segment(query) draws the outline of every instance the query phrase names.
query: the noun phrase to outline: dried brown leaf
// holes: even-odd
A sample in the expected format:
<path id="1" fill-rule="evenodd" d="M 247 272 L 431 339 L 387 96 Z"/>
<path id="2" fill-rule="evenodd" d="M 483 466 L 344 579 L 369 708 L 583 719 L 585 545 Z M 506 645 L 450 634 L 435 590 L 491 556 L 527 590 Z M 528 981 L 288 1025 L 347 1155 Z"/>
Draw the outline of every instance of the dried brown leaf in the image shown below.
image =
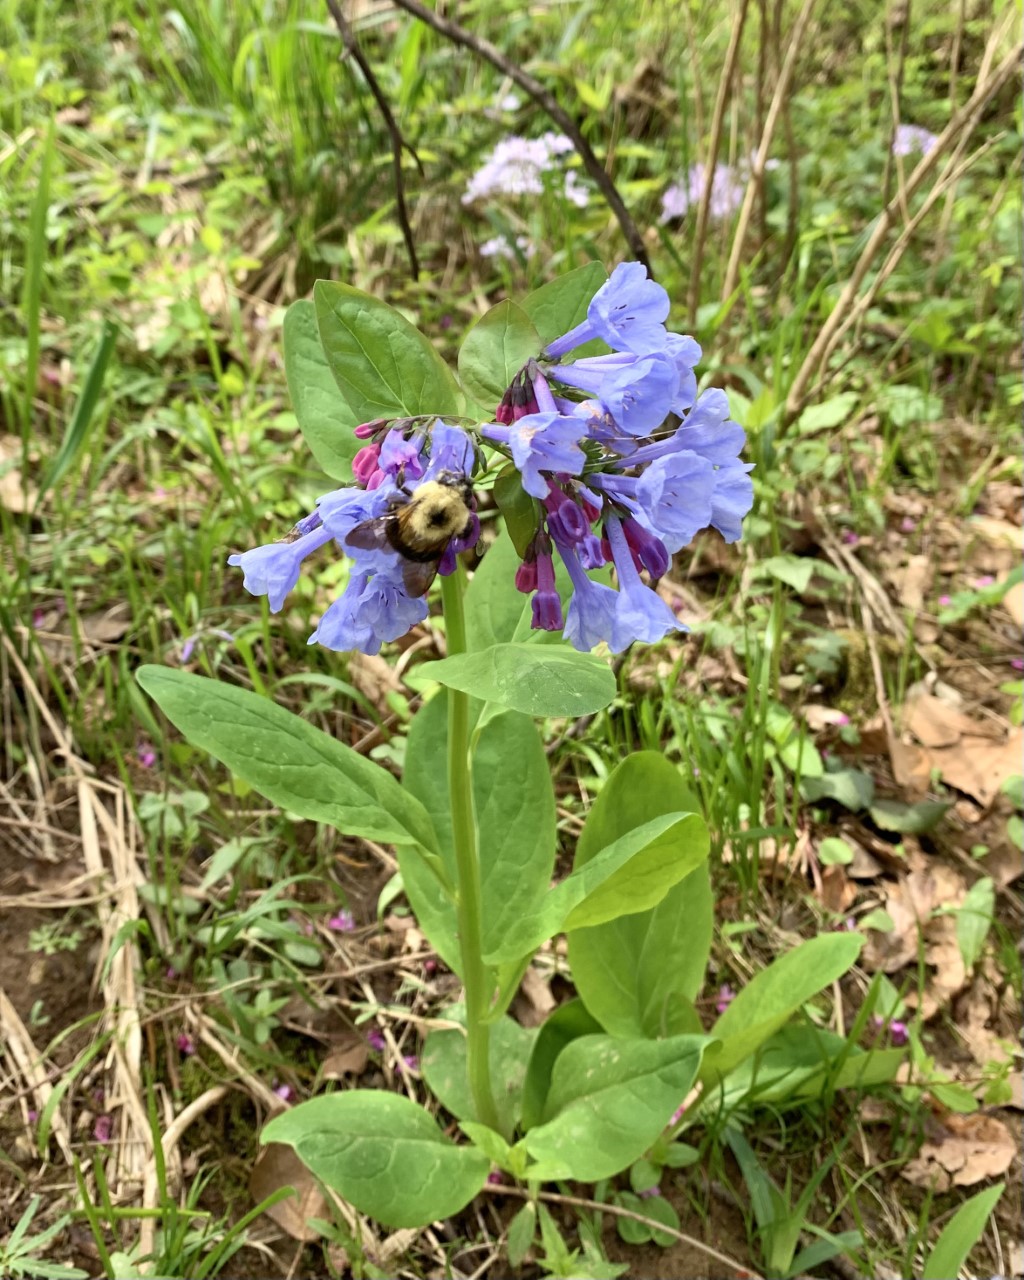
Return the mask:
<path id="1" fill-rule="evenodd" d="M 937 1192 L 944 1192 L 952 1186 L 970 1186 L 986 1179 L 997 1177 L 1006 1172 L 1017 1153 L 1017 1142 L 1005 1124 L 994 1116 L 978 1113 L 965 1115 L 949 1113 L 929 1126 L 933 1131 L 916 1158 L 903 1167 L 901 1175 L 915 1185 L 926 1187 L 932 1185 Z"/>
<path id="2" fill-rule="evenodd" d="M 342 1079 L 348 1076 L 359 1076 L 366 1067 L 369 1057 L 369 1047 L 364 1038 L 350 1034 L 335 1042 L 322 1063 L 321 1074 L 325 1079 Z"/>
<path id="3" fill-rule="evenodd" d="M 250 1177 L 249 1190 L 255 1202 L 260 1203 L 282 1187 L 292 1186 L 295 1190 L 295 1194 L 271 1206 L 266 1212 L 291 1238 L 304 1242 L 310 1242 L 320 1238 L 320 1233 L 309 1225 L 309 1219 L 314 1217 L 327 1218 L 328 1214 L 327 1204 L 314 1179 L 291 1147 L 281 1144 L 272 1143 L 267 1145 L 257 1160 Z"/>

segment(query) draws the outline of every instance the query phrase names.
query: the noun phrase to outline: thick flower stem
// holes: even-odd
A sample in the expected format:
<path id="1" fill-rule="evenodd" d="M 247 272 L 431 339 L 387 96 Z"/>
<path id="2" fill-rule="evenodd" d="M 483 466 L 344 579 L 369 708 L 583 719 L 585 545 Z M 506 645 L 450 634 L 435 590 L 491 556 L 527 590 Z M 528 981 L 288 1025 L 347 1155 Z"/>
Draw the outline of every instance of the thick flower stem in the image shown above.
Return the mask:
<path id="1" fill-rule="evenodd" d="M 448 688 L 448 782 L 453 841 L 457 870 L 457 919 L 465 996 L 467 1031 L 467 1062 L 469 1082 L 478 1121 L 499 1131 L 498 1117 L 492 1090 L 489 1053 L 490 1025 L 486 1022 L 492 986 L 482 955 L 482 902 L 480 872 L 473 807 L 471 767 L 469 748 L 469 695 Z M 449 657 L 467 650 L 463 599 L 465 572 L 460 562 L 454 573 L 442 580 L 442 597 Z"/>

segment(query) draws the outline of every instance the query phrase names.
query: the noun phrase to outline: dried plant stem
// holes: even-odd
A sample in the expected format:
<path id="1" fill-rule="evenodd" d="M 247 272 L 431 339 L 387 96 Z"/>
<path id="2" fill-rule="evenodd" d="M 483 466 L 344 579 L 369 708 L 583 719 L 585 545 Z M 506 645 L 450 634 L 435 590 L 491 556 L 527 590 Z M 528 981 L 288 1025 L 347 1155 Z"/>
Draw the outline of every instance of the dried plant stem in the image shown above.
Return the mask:
<path id="1" fill-rule="evenodd" d="M 704 243 L 706 235 L 713 184 L 727 105 L 740 49 L 750 0 L 740 0 L 739 8 L 733 23 L 730 40 L 718 86 L 712 121 L 712 127 L 704 169 L 704 179 L 691 254 L 691 269 L 688 293 L 687 308 L 691 323 L 695 321 L 700 298 L 700 283 Z"/>
<path id="2" fill-rule="evenodd" d="M 391 139 L 393 173 L 398 217 L 410 264 L 410 272 L 414 281 L 419 279 L 419 267 L 413 234 L 406 205 L 402 164 L 403 149 L 408 151 L 422 174 L 422 165 L 416 152 L 402 135 L 386 97 L 347 20 L 338 0 L 326 0 L 327 7 L 340 33 L 346 52 L 357 64 L 380 111 Z"/>
<path id="3" fill-rule="evenodd" d="M 620 1206 L 567 1195 L 542 1192 L 534 1196 L 525 1188 L 505 1184 L 487 1185 L 482 1189 L 490 1194 L 515 1196 L 522 1199 L 534 1199 L 547 1203 L 562 1205 L 594 1211 L 632 1220 L 656 1230 L 705 1254 L 717 1262 L 733 1269 L 746 1280 L 762 1280 L 759 1276 L 746 1265 L 699 1240 L 659 1221 Z"/>
<path id="4" fill-rule="evenodd" d="M 731 297 L 736 287 L 743 247 L 756 196 L 762 185 L 769 151 L 779 117 L 788 94 L 797 57 L 815 5 L 816 0 L 805 0 L 794 26 L 759 144 L 745 192 L 735 231 L 721 296 L 723 301 Z"/>
<path id="5" fill-rule="evenodd" d="M 818 334 L 795 377 L 787 398 L 784 416 L 785 423 L 792 420 L 809 400 L 808 387 L 834 348 L 838 332 L 849 327 L 849 317 L 866 274 L 888 235 L 901 205 L 898 195 L 882 209 L 874 229 L 834 307 Z M 943 154 L 974 128 L 987 103 L 1016 71 L 1024 49 L 1024 44 L 1019 44 L 999 64 L 995 69 L 979 79 L 972 97 L 954 116 L 928 154 L 924 155 L 907 181 L 906 196 L 909 200 L 937 166 Z"/>
<path id="6" fill-rule="evenodd" d="M 562 107 L 553 94 L 531 75 L 509 59 L 493 44 L 469 31 L 453 20 L 442 16 L 416 0 L 394 0 L 397 6 L 416 17 L 453 42 L 468 49 L 498 69 L 527 94 L 562 130 L 572 141 L 587 173 L 599 188 L 619 223 L 634 258 L 643 263 L 653 279 L 653 274 L 642 235 L 628 211 L 614 183 L 573 119 Z"/>
<path id="7" fill-rule="evenodd" d="M 886 24 L 887 61 L 889 69 L 889 87 L 892 119 L 883 178 L 883 203 L 887 204 L 890 198 L 893 168 L 895 167 L 901 192 L 903 188 L 903 172 L 901 157 L 894 156 L 894 145 L 897 131 L 901 121 L 901 99 L 908 45 L 911 16 L 911 0 L 896 0 L 896 7 L 891 21 Z M 898 19 L 901 23 L 899 48 L 896 69 L 892 71 L 892 30 Z M 904 207 L 905 220 L 910 216 Z"/>

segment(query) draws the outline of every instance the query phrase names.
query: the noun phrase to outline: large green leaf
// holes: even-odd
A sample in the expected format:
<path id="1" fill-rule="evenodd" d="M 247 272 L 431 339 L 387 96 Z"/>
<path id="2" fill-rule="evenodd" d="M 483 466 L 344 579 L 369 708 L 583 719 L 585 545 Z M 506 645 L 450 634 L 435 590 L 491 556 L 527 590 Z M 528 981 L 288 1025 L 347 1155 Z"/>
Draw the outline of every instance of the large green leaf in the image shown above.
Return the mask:
<path id="1" fill-rule="evenodd" d="M 352 478 L 351 461 L 363 442 L 354 435 L 354 428 L 360 422 L 342 394 L 328 364 L 320 339 L 314 303 L 308 299 L 300 299 L 292 304 L 286 312 L 283 329 L 285 370 L 291 399 L 300 430 L 318 465 L 330 476 L 340 481 L 350 482 Z"/>
<path id="2" fill-rule="evenodd" d="M 607 273 L 599 262 L 591 262 L 551 281 L 528 295 L 521 303 L 522 309 L 532 322 L 544 346 L 573 329 L 586 318 L 588 305 L 596 292 L 607 279 Z"/>
<path id="3" fill-rule="evenodd" d="M 807 1001 L 846 972 L 855 963 L 864 939 L 851 933 L 828 933 L 809 939 L 783 955 L 757 974 L 738 994 L 712 1028 L 712 1034 L 722 1042 L 721 1050 L 707 1060 L 701 1077 L 716 1082 L 748 1057 L 776 1031 Z"/>
<path id="4" fill-rule="evenodd" d="M 482 726 L 473 744 L 473 788 L 481 871 L 484 950 L 498 950 L 520 917 L 536 915 L 545 899 L 554 864 L 556 821 L 549 766 L 537 731 L 529 718 L 513 712 L 502 712 Z M 406 747 L 404 785 L 429 811 L 437 835 L 441 856 L 453 883 L 456 877 L 447 786 L 447 698 L 439 695 L 424 705 L 413 720 Z M 433 877 L 421 877 L 410 888 L 410 897 L 428 937 L 434 944 L 437 926 L 445 933 L 447 953 L 454 949 L 455 912 Z M 425 904 L 416 894 L 417 889 L 429 897 Z M 420 915 L 424 905 L 430 914 Z"/>
<path id="5" fill-rule="evenodd" d="M 612 1035 L 660 1037 L 692 1029 L 692 1002 L 702 987 L 711 943 L 713 907 L 708 867 L 704 861 L 672 888 L 652 910 L 626 916 L 592 927 L 573 930 L 568 933 L 569 959 L 577 991 L 591 1013 Z M 604 848 L 653 816 L 697 807 L 677 768 L 655 752 L 637 752 L 621 762 L 603 786 L 587 818 L 576 849 L 575 866 L 584 866 Z"/>
<path id="6" fill-rule="evenodd" d="M 526 312 L 515 303 L 505 300 L 493 307 L 475 323 L 466 336 L 459 352 L 458 365 L 460 378 L 467 391 L 483 404 L 497 406 L 515 376 L 529 359 L 539 355 L 542 344 L 537 331 Z"/>
<path id="7" fill-rule="evenodd" d="M 483 1188 L 491 1163 L 484 1153 L 472 1147 L 456 1146 L 442 1134 L 430 1114 L 406 1097 L 381 1090 L 354 1090 L 315 1098 L 286 1111 L 270 1121 L 261 1134 L 261 1141 L 282 1143 L 293 1148 L 312 1173 L 360 1211 L 389 1227 L 419 1227 L 459 1212 Z"/>
<path id="8" fill-rule="evenodd" d="M 729 1113 L 744 1101 L 760 1104 L 777 1104 L 796 1098 L 818 1098 L 826 1087 L 831 1091 L 841 1088 L 864 1088 L 891 1080 L 907 1055 L 902 1049 L 880 1049 L 865 1051 L 850 1045 L 846 1038 L 810 1025 L 793 1025 L 783 1027 L 762 1044 L 759 1049 L 732 1070 L 719 1088 L 705 1095 L 703 1106 L 708 1113 Z"/>
<path id="9" fill-rule="evenodd" d="M 192 744 L 207 751 L 273 803 L 309 820 L 326 823 L 345 833 L 394 845 L 418 844 L 436 853 L 436 839 L 428 813 L 387 771 L 320 730 L 266 698 L 234 686 L 178 670 L 148 664 L 139 669 L 137 677 L 142 687 Z"/>
<path id="10" fill-rule="evenodd" d="M 467 649 L 471 652 L 485 650 L 497 644 L 511 642 L 521 618 L 530 610 L 529 598 L 516 589 L 514 579 L 520 559 L 507 532 L 503 530 L 491 545 L 471 578 L 464 601 L 467 631 Z"/>
<path id="11" fill-rule="evenodd" d="M 487 649 L 421 664 L 416 674 L 470 694 L 477 698 L 532 715 L 579 716 L 592 713 L 605 707 L 615 697 L 616 685 L 614 675 L 606 662 L 590 654 L 580 653 L 568 648 L 520 642 L 494 645 Z"/>
<path id="12" fill-rule="evenodd" d="M 563 929 L 588 927 L 631 913 L 645 911 L 659 903 L 668 891 L 707 857 L 708 839 L 705 823 L 695 814 L 662 815 L 622 836 L 544 895 L 537 911 L 510 924 L 501 945 L 485 956 L 488 963 L 513 961 L 534 951 L 541 943 Z"/>
<path id="13" fill-rule="evenodd" d="M 519 1119 L 522 1089 L 530 1054 L 537 1032 L 523 1027 L 507 1016 L 491 1024 L 489 1057 L 494 1098 L 503 1129 L 510 1135 Z M 447 1029 L 433 1031 L 427 1036 L 420 1058 L 421 1071 L 430 1089 L 447 1110 L 461 1120 L 476 1120 L 475 1109 L 467 1073 L 466 1035 L 462 1030 Z"/>
<path id="14" fill-rule="evenodd" d="M 585 1035 L 601 1034 L 602 1028 L 586 1009 L 581 999 L 572 999 L 557 1007 L 544 1022 L 533 1044 L 522 1092 L 522 1124 L 528 1130 L 541 1122 L 548 1094 L 555 1062 L 565 1046 L 573 1040 Z"/>
<path id="15" fill-rule="evenodd" d="M 961 1205 L 944 1227 L 925 1263 L 922 1273 L 922 1280 L 945 1280 L 958 1276 L 971 1250 L 981 1237 L 992 1213 L 1005 1188 L 1005 1183 L 1001 1182 L 977 1193 Z"/>
<path id="16" fill-rule="evenodd" d="M 433 414 L 458 414 L 460 404 L 458 383 L 432 345 L 401 313 L 375 297 L 347 285 L 320 280 L 314 286 L 314 301 L 319 332 L 326 359 L 346 401 L 360 423 L 380 418 Z"/>
<path id="17" fill-rule="evenodd" d="M 526 1133 L 525 1144 L 530 1155 L 547 1166 L 562 1168 L 562 1176 L 590 1182 L 615 1175 L 640 1157 L 659 1136 L 693 1084 L 708 1037 L 681 1036 L 659 1041 L 623 1039 L 591 1034 L 571 1041 L 556 1058 L 545 1110 L 545 1122 Z"/>

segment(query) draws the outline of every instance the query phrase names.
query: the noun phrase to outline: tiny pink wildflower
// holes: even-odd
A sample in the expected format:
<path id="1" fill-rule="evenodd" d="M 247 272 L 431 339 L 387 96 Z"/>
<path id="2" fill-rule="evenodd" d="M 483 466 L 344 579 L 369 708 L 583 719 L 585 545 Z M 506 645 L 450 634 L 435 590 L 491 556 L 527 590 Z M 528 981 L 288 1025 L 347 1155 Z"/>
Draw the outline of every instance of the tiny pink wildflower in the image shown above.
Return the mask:
<path id="1" fill-rule="evenodd" d="M 156 752 L 151 743 L 145 740 L 141 740 L 137 746 L 136 751 L 136 757 L 139 763 L 142 767 L 147 769 L 151 768 L 155 765 L 157 758 Z"/>
<path id="2" fill-rule="evenodd" d="M 113 1134 L 113 1117 L 107 1114 L 97 1116 L 93 1129 L 93 1137 L 96 1142 L 103 1144 L 110 1144 Z"/>
<path id="3" fill-rule="evenodd" d="M 971 586 L 975 589 L 979 590 L 990 586 L 994 584 L 996 578 L 992 575 L 988 574 L 974 578 L 971 582 Z"/>
<path id="4" fill-rule="evenodd" d="M 192 1038 L 188 1033 L 182 1032 L 177 1036 L 176 1045 L 179 1052 L 185 1056 L 190 1056 L 194 1055 L 196 1051 L 194 1042 Z"/>
<path id="5" fill-rule="evenodd" d="M 282 1083 L 274 1086 L 272 1091 L 281 1100 L 287 1102 L 293 1097 L 293 1089 L 287 1083 Z"/>
<path id="6" fill-rule="evenodd" d="M 1019 671 L 1024 671 L 1024 658 L 1017 657 L 1010 660 L 1010 664 L 1013 669 Z"/>
<path id="7" fill-rule="evenodd" d="M 368 1033 L 366 1039 L 370 1048 L 378 1052 L 382 1052 L 385 1047 L 385 1041 L 382 1033 L 378 1030 L 374 1029 Z"/>
<path id="8" fill-rule="evenodd" d="M 951 604 L 951 596 L 948 594 L 943 594 L 938 599 L 939 606 L 946 607 Z"/>
<path id="9" fill-rule="evenodd" d="M 716 1009 L 719 1014 L 723 1014 L 735 998 L 736 993 L 731 988 L 728 984 L 724 984 L 719 988 L 718 998 L 716 1004 Z"/>
<path id="10" fill-rule="evenodd" d="M 654 1186 L 638 1192 L 638 1194 L 640 1199 L 649 1199 L 663 1195 L 659 1186 Z"/>
<path id="11" fill-rule="evenodd" d="M 351 912 L 347 910 L 342 910 L 330 918 L 327 922 L 327 927 L 333 931 L 342 932 L 350 932 L 355 928 L 355 924 L 353 916 Z"/>
<path id="12" fill-rule="evenodd" d="M 501 1172 L 493 1171 L 487 1175 L 487 1184 L 493 1186 L 499 1186 L 503 1185 L 503 1178 Z"/>
<path id="13" fill-rule="evenodd" d="M 842 540 L 846 545 L 855 546 L 860 542 L 860 537 L 857 533 L 851 530 L 845 530 L 842 534 Z"/>
<path id="14" fill-rule="evenodd" d="M 915 520 L 909 516 L 905 516 L 901 521 L 900 528 L 903 533 L 911 533 L 915 531 L 917 524 Z"/>

